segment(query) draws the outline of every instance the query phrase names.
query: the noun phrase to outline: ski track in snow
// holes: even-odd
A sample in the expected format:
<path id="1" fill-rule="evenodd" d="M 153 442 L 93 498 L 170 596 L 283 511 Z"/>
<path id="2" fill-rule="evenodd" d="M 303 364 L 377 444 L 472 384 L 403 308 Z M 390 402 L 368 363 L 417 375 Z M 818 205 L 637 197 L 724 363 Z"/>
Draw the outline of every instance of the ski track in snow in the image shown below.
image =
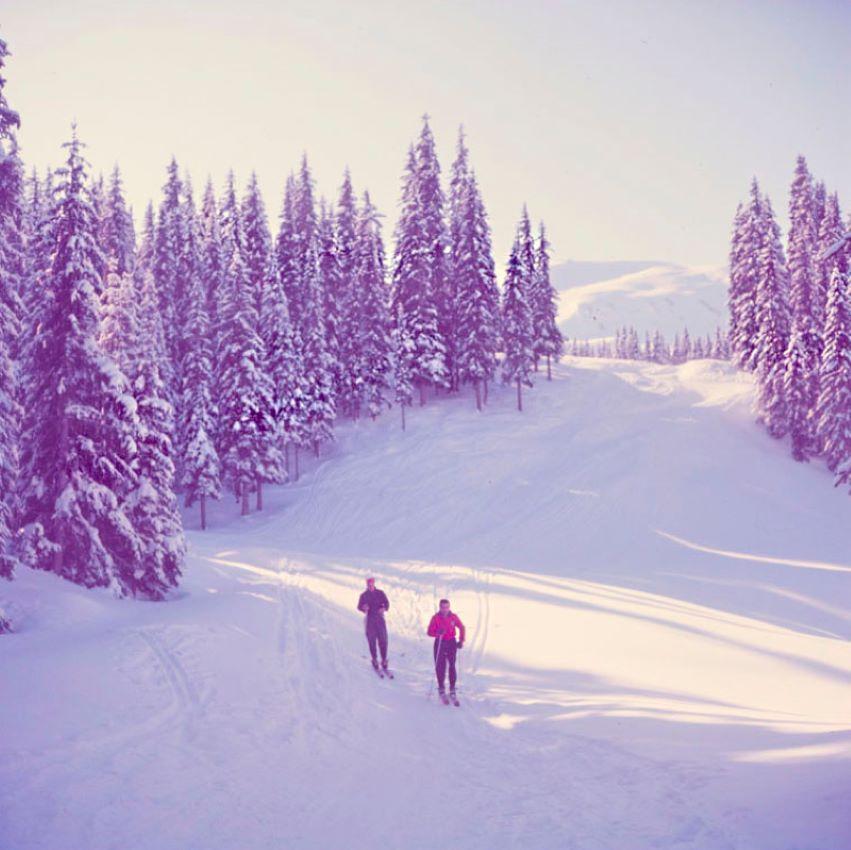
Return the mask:
<path id="1" fill-rule="evenodd" d="M 215 506 L 211 531 L 190 533 L 191 557 L 182 591 L 164 605 L 115 601 L 45 575 L 25 573 L 2 591 L 28 616 L 26 629 L 0 641 L 0 677 L 16 689 L 0 706 L 0 848 L 34 850 L 225 850 L 229 848 L 432 848 L 440 835 L 457 848 L 773 850 L 842 850 L 851 846 L 847 801 L 851 786 L 851 667 L 848 608 L 846 500 L 821 469 L 795 464 L 750 422 L 748 382 L 718 364 L 652 365 L 573 361 L 530 392 L 524 416 L 512 412 L 513 394 L 495 389 L 485 414 L 472 410 L 468 399 L 442 399 L 411 411 L 409 433 L 400 434 L 395 418 L 341 427 L 340 442 L 293 486 L 269 489 L 266 512 L 240 521 L 229 504 Z M 426 622 L 444 594 L 468 626 L 467 644 L 458 654 L 460 710 L 437 701 Z M 373 674 L 355 601 L 369 572 L 388 590 L 392 682 Z M 780 516 L 761 509 L 766 492 Z"/>

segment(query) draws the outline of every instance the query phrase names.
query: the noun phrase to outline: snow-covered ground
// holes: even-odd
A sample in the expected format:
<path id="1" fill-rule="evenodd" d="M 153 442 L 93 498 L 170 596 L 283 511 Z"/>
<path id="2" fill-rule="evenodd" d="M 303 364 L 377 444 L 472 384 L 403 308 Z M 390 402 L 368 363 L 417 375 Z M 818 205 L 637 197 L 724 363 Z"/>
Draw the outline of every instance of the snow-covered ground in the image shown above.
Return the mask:
<path id="1" fill-rule="evenodd" d="M 560 293 L 559 324 L 563 333 L 570 338 L 591 339 L 613 336 L 618 327 L 627 323 L 635 327 L 640 334 L 660 330 L 670 339 L 687 326 L 691 335 L 714 334 L 717 327 L 727 325 L 727 286 L 726 269 L 722 266 L 685 267 L 677 264 L 657 262 L 618 262 L 601 263 L 569 261 L 553 268 L 552 281 Z"/>
<path id="2" fill-rule="evenodd" d="M 496 390 L 485 413 L 476 414 L 470 397 L 443 399 L 411 412 L 407 434 L 399 430 L 395 414 L 341 429 L 338 444 L 295 485 L 270 492 L 267 511 L 239 520 L 231 503 L 216 507 L 213 530 L 190 533 L 191 557 L 179 596 L 166 604 L 117 601 L 46 575 L 25 573 L 1 588 L 21 631 L 0 639 L 0 847 L 11 850 L 219 850 L 273 848 L 515 848 L 763 850 L 840 850 L 851 847 L 851 503 L 818 464 L 799 465 L 752 423 L 750 382 L 723 364 L 697 361 L 677 367 L 595 360 L 565 360 L 552 384 L 540 381 L 518 415 L 511 391 Z M 426 620 L 446 594 L 470 631 L 460 656 L 462 708 L 442 707 L 432 693 Z M 367 666 L 362 624 L 354 603 L 367 573 L 388 591 L 394 682 L 379 681 Z"/>

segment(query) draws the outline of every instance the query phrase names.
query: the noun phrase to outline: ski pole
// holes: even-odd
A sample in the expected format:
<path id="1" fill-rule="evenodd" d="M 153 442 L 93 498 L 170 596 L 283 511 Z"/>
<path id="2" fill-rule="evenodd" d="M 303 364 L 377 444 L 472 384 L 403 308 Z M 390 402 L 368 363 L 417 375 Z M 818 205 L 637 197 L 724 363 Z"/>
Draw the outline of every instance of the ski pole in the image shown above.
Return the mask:
<path id="1" fill-rule="evenodd" d="M 443 638 L 441 633 L 438 638 L 437 649 L 434 655 L 434 667 L 435 677 L 432 682 L 432 687 L 430 691 L 430 695 L 433 691 L 434 687 L 434 683 L 437 678 L 438 674 L 438 665 Z"/>

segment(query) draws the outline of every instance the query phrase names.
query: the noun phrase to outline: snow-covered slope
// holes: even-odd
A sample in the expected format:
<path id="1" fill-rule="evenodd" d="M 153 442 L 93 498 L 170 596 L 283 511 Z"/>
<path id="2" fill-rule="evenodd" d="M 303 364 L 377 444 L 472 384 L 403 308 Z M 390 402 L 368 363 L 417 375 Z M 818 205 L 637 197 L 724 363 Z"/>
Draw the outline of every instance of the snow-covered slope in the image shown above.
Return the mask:
<path id="1" fill-rule="evenodd" d="M 687 326 L 692 335 L 714 334 L 716 327 L 725 327 L 727 322 L 726 289 L 726 271 L 722 266 L 686 267 L 669 263 L 584 263 L 572 261 L 554 267 L 552 277 L 555 287 L 560 290 L 559 323 L 564 334 L 570 338 L 589 339 L 612 336 L 619 326 L 632 325 L 641 333 L 658 329 L 670 338 Z"/>
<path id="2" fill-rule="evenodd" d="M 469 398 L 444 399 L 411 412 L 407 434 L 392 416 L 343 428 L 335 450 L 293 486 L 270 492 L 268 511 L 240 521 L 230 503 L 219 507 L 212 531 L 191 533 L 191 559 L 179 597 L 164 604 L 121 602 L 28 572 L 1 589 L 22 631 L 0 639 L 0 847 L 164 850 L 253 848 L 431 848 L 444 841 L 456 848 L 780 850 L 843 850 L 851 837 L 851 578 L 849 500 L 818 465 L 798 465 L 752 424 L 750 383 L 722 364 L 697 361 L 678 367 L 576 359 L 528 393 L 526 413 L 515 413 L 511 391 L 496 390 L 487 411 L 477 415 Z M 470 629 L 460 657 L 462 708 L 444 708 L 434 700 L 425 623 L 443 594 Z M 353 606 L 368 572 L 388 591 L 394 682 L 379 681 L 367 666 L 362 621 Z"/>

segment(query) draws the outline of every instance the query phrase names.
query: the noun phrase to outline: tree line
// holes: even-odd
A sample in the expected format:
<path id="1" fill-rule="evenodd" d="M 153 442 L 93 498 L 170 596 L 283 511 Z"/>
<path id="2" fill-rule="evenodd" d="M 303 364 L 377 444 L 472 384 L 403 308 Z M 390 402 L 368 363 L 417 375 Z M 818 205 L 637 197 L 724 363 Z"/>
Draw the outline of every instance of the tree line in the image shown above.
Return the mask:
<path id="1" fill-rule="evenodd" d="M 525 207 L 517 227 L 503 291 L 498 288 L 488 218 L 462 131 L 445 193 L 428 117 L 407 154 L 392 258 L 386 256 L 380 216 L 367 191 L 357 196 L 347 170 L 334 203 L 318 197 L 306 156 L 285 183 L 278 225 L 273 235 L 255 175 L 241 193 L 231 172 L 219 194 L 208 180 L 197 203 L 191 179 L 171 160 L 157 208 L 147 205 L 138 238 L 117 166 L 108 180 L 91 176 L 75 127 L 61 168 L 26 177 L 16 139 L 19 117 L 6 101 L 0 77 L 0 574 L 10 577 L 16 564 L 45 569 L 86 586 L 109 586 L 118 594 L 161 600 L 179 580 L 186 550 L 178 498 L 199 509 L 204 527 L 208 502 L 230 491 L 245 513 L 262 507 L 264 485 L 298 479 L 300 452 L 319 453 L 342 418 L 374 417 L 395 404 L 405 428 L 405 409 L 438 393 L 456 393 L 469 386 L 481 411 L 495 379 L 516 387 L 518 407 L 540 364 L 550 366 L 563 350 L 556 322 L 556 294 L 549 277 L 549 244 L 543 224 L 535 235 Z M 9 53 L 0 41 L 0 69 Z"/>
<path id="2" fill-rule="evenodd" d="M 731 348 L 734 361 L 742 368 L 755 374 L 758 390 L 757 404 L 759 419 L 773 438 L 789 438 L 792 456 L 799 462 L 823 456 L 838 486 L 851 479 L 851 299 L 849 275 L 851 237 L 843 223 L 838 195 L 813 179 L 803 156 L 797 158 L 789 200 L 790 226 L 785 250 L 770 199 L 762 191 L 754 178 L 748 198 L 736 211 L 731 242 L 729 299 Z"/>

